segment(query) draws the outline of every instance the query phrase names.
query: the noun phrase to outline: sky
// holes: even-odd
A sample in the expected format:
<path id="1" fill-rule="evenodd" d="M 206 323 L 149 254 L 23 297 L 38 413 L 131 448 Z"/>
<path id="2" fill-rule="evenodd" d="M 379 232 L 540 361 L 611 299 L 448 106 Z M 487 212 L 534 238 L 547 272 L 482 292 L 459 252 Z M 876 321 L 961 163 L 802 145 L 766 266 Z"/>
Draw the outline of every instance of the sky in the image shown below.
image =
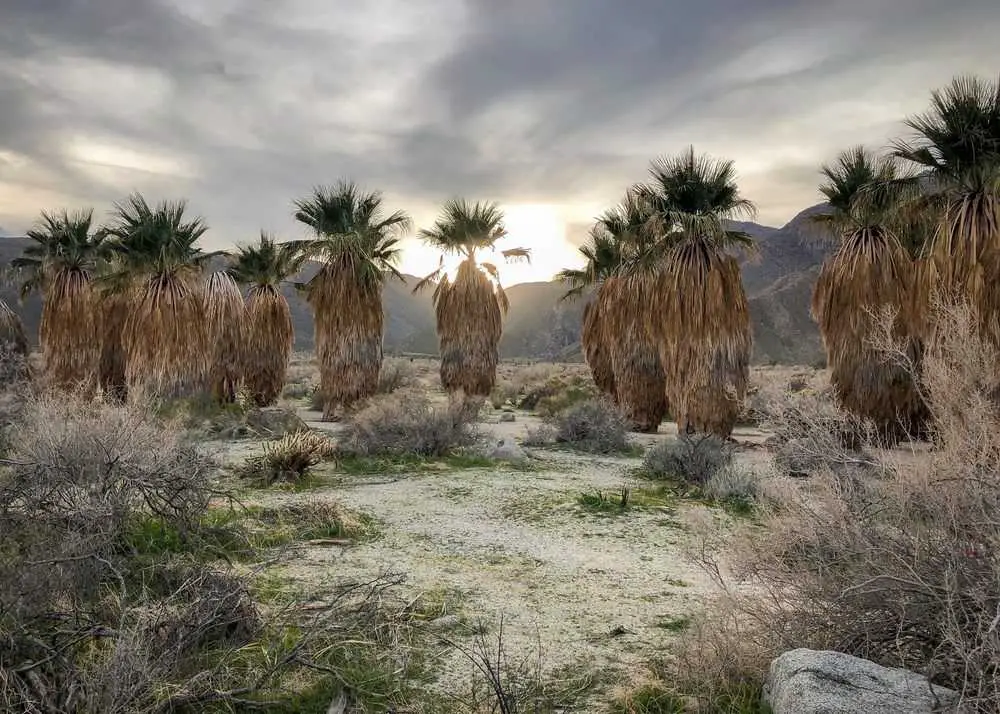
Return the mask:
<path id="1" fill-rule="evenodd" d="M 202 243 L 213 250 L 253 241 L 262 228 L 285 238 L 305 237 L 292 218 L 292 202 L 318 185 L 348 179 L 384 194 L 387 209 L 408 211 L 418 228 L 432 223 L 442 202 L 454 196 L 499 202 L 505 210 L 509 235 L 500 247 L 532 247 L 532 264 L 501 267 L 505 284 L 548 279 L 559 269 L 579 262 L 576 250 L 594 216 L 617 201 L 629 184 L 645 179 L 649 160 L 694 146 L 698 152 L 734 159 L 743 195 L 756 203 L 759 223 L 781 225 L 818 200 L 818 167 L 854 143 L 880 147 L 906 131 L 900 120 L 926 108 L 931 90 L 966 72 L 995 78 L 1000 71 L 1000 3 L 990 0 L 364 0 L 3 0 L 0 10 L 0 225 L 8 234 L 22 234 L 44 209 L 93 207 L 102 219 L 115 201 L 138 189 L 150 200 L 183 198 L 211 226 Z M 411 237 L 403 241 L 402 270 L 420 276 L 436 268 L 438 255 Z"/>

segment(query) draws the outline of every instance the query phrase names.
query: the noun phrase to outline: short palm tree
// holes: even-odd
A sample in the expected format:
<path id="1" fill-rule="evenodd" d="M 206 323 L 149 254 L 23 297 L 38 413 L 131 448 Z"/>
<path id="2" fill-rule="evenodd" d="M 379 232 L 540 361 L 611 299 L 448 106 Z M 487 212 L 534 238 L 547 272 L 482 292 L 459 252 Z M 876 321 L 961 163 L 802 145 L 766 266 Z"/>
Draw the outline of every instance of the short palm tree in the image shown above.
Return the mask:
<path id="1" fill-rule="evenodd" d="M 246 386 L 257 406 L 268 406 L 276 401 L 284 385 L 287 369 L 294 343 L 294 331 L 289 304 L 281 291 L 281 285 L 292 278 L 300 269 L 303 259 L 289 244 L 277 244 L 272 237 L 262 231 L 258 244 L 238 247 L 230 272 L 238 282 L 249 286 L 246 299 L 248 326 L 246 352 L 244 364 Z"/>
<path id="2" fill-rule="evenodd" d="M 909 372 L 885 359 L 871 340 L 878 329 L 873 323 L 886 309 L 894 314 L 893 337 L 906 343 L 915 361 L 920 348 L 914 334 L 916 326 L 913 298 L 914 262 L 900 234 L 902 227 L 899 222 L 904 194 L 894 188 L 905 185 L 907 178 L 894 157 L 876 156 L 860 145 L 840 154 L 834 164 L 821 167 L 826 180 L 819 189 L 827 200 L 827 209 L 812 219 L 834 231 L 841 238 L 837 250 L 824 262 L 813 294 L 812 314 L 819 326 L 831 371 L 831 382 L 838 400 L 845 409 L 874 421 L 889 439 L 918 432 L 926 418 L 926 409 Z"/>
<path id="3" fill-rule="evenodd" d="M 657 243 L 638 257 L 628 271 L 635 276 L 647 270 L 655 270 L 655 288 L 646 311 L 651 332 L 658 342 L 666 376 L 667 397 L 680 431 L 713 433 L 727 438 L 731 433 L 746 395 L 752 339 L 749 311 L 737 259 L 730 251 L 733 247 L 752 248 L 752 238 L 744 232 L 733 230 L 726 221 L 755 215 L 754 205 L 739 194 L 733 162 L 696 154 L 693 147 L 678 155 L 653 161 L 649 180 L 637 189 L 642 198 L 649 203 L 650 218 L 647 225 Z M 634 305 L 623 309 L 641 310 L 640 296 L 633 294 Z"/>
<path id="4" fill-rule="evenodd" d="M 43 213 L 37 226 L 27 233 L 32 242 L 25 250 L 23 256 L 12 261 L 12 267 L 27 273 L 27 278 L 21 288 L 22 298 L 35 290 L 41 290 L 43 303 L 39 340 L 45 363 L 45 376 L 50 383 L 61 389 L 90 388 L 96 384 L 101 349 L 97 301 L 94 278 L 107 251 L 106 232 L 94 227 L 92 209 L 75 213 Z"/>
<path id="5" fill-rule="evenodd" d="M 610 346 L 603 340 L 600 304 L 600 290 L 604 282 L 611 277 L 622 261 L 621 246 L 617 239 L 595 226 L 589 233 L 589 243 L 580 247 L 579 252 L 586 262 L 582 268 L 563 269 L 556 278 L 570 286 L 562 300 L 576 298 L 592 292 L 584 308 L 581 335 L 581 343 L 586 361 L 598 390 L 612 400 L 616 399 L 615 381 L 610 352 Z"/>
<path id="6" fill-rule="evenodd" d="M 1000 82 L 966 76 L 955 78 L 950 85 L 932 93 L 931 106 L 927 112 L 907 119 L 906 124 L 914 134 L 909 140 L 894 142 L 893 154 L 921 169 L 925 187 L 939 198 L 938 224 L 928 250 L 928 261 L 920 274 L 921 290 L 940 291 L 945 299 L 967 301 L 978 314 L 982 335 L 996 345 L 1000 345 Z"/>
<path id="7" fill-rule="evenodd" d="M 482 202 L 470 203 L 462 199 L 452 199 L 444 204 L 441 215 L 431 228 L 419 230 L 419 237 L 428 245 L 441 251 L 442 257 L 439 269 L 421 280 L 414 292 L 437 280 L 433 296 L 441 361 L 440 374 L 442 385 L 452 397 L 483 397 L 489 395 L 494 388 L 503 320 L 509 306 L 495 264 L 477 261 L 478 252 L 495 250 L 497 241 L 506 235 L 502 210 L 494 203 Z M 444 274 L 444 255 L 455 255 L 461 258 L 454 280 Z M 530 259 L 530 250 L 523 248 L 515 248 L 500 252 L 504 258 L 509 260 Z"/>
<path id="8" fill-rule="evenodd" d="M 295 242 L 294 247 L 303 258 L 321 261 L 320 271 L 302 287 L 314 312 L 315 342 L 321 377 L 320 390 L 324 400 L 324 419 L 332 420 L 338 407 L 348 408 L 376 392 L 383 356 L 384 314 L 382 300 L 382 287 L 387 275 L 403 280 L 395 265 L 400 254 L 399 239 L 412 226 L 409 217 L 400 210 L 386 215 L 382 193 L 362 191 L 355 183 L 343 181 L 331 187 L 317 187 L 310 196 L 295 202 L 295 219 L 311 228 L 314 238 Z"/>
<path id="9" fill-rule="evenodd" d="M 228 272 L 218 271 L 209 276 L 205 288 L 206 325 L 212 357 L 212 362 L 208 377 L 209 390 L 216 401 L 223 404 L 234 403 L 242 380 L 248 347 L 247 340 L 247 311 L 240 288 Z"/>
<path id="10" fill-rule="evenodd" d="M 0 360 L 2 364 L 0 371 L 0 385 L 6 386 L 20 382 L 29 377 L 28 361 L 29 345 L 26 333 L 21 319 L 10 307 L 6 302 L 0 299 Z"/>
<path id="11" fill-rule="evenodd" d="M 187 219 L 185 202 L 163 202 L 151 207 L 141 194 L 133 194 L 125 201 L 115 204 L 115 214 L 109 229 L 117 259 L 108 278 L 112 292 L 127 297 L 129 309 L 122 326 L 122 344 L 129 395 L 142 394 L 157 397 L 169 397 L 192 393 L 202 388 L 208 376 L 214 356 L 209 340 L 203 274 L 206 263 L 218 254 L 203 252 L 196 244 L 207 228 L 201 218 Z"/>

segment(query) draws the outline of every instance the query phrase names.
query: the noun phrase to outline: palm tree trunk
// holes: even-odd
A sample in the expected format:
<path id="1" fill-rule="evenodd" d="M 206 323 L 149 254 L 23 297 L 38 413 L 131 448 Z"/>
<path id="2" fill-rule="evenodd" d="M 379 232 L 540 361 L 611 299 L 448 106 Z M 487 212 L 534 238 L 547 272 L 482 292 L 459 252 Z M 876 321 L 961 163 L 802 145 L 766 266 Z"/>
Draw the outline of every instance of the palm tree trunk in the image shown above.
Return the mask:
<path id="1" fill-rule="evenodd" d="M 96 317 L 97 297 L 90 278 L 81 272 L 61 272 L 56 275 L 43 296 L 43 306 L 39 334 L 40 347 L 44 358 L 46 380 L 57 389 L 89 391 L 96 386 L 101 350 L 101 338 L 97 329 Z"/>
<path id="2" fill-rule="evenodd" d="M 600 288 L 597 293 L 591 301 L 587 303 L 584 309 L 581 334 L 581 343 L 585 359 L 590 369 L 595 384 L 600 392 L 611 399 L 616 400 L 615 382 L 608 341 L 603 334 L 600 300 Z"/>
<path id="3" fill-rule="evenodd" d="M 287 369 L 294 342 L 294 330 L 289 305 L 284 296 L 273 286 L 258 286 L 251 289 L 247 298 L 248 328 L 248 338 L 246 370 L 246 384 L 255 404 L 262 407 L 275 403 L 285 383 Z"/>

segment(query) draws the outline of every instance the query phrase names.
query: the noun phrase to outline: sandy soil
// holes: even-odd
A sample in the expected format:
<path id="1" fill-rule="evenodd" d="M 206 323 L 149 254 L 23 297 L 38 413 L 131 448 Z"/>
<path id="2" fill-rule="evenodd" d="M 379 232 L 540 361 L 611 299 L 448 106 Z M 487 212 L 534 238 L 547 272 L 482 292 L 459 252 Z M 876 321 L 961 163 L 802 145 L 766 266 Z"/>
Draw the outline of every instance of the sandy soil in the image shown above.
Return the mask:
<path id="1" fill-rule="evenodd" d="M 381 523 L 381 538 L 355 546 L 307 548 L 282 568 L 284 573 L 317 594 L 341 580 L 372 577 L 384 571 L 406 574 L 409 593 L 438 602 L 446 618 L 429 626 L 446 626 L 447 636 L 470 642 L 478 624 L 494 630 L 502 615 L 507 649 L 519 657 L 536 657 L 539 647 L 546 670 L 587 668 L 613 680 L 638 669 L 670 645 L 670 622 L 693 612 L 711 591 L 709 579 L 681 555 L 694 520 L 717 519 L 721 525 L 728 519 L 721 511 L 685 501 L 655 510 L 634 510 L 614 517 L 586 512 L 576 502 L 581 493 L 641 486 L 629 473 L 640 459 L 597 457 L 547 448 L 530 450 L 532 471 L 518 470 L 505 466 L 392 476 L 358 477 L 338 476 L 338 486 L 295 493 L 276 491 L 256 492 L 251 498 L 271 502 L 329 499 L 375 517 Z M 496 413 L 483 426 L 485 440 L 519 439 L 539 420 L 519 412 L 514 423 L 498 423 Z M 473 666 L 455 651 L 441 665 L 440 689 L 461 692 Z M 319 413 L 301 410 L 299 414 L 311 427 L 336 434 L 339 425 L 319 422 Z M 664 424 L 657 435 L 634 435 L 643 447 L 676 434 L 673 424 Z M 228 459 L 242 459 L 253 447 L 236 443 L 228 447 Z M 735 434 L 743 443 L 759 443 L 765 436 L 754 430 Z M 741 458 L 756 459 L 758 454 L 749 448 Z"/>

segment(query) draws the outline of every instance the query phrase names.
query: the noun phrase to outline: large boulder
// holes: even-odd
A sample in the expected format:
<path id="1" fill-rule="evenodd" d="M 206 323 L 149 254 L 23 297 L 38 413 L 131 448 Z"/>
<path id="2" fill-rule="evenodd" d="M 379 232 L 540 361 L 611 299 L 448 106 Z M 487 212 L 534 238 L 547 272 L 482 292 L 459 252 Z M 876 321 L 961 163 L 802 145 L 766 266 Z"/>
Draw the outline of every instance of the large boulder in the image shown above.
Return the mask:
<path id="1" fill-rule="evenodd" d="M 915 714 L 957 712 L 958 693 L 949 689 L 931 685 L 924 676 L 902 669 L 884 667 L 870 661 L 831 651 L 817 651 L 803 648 L 786 652 L 772 661 L 763 696 L 774 714 Z"/>

